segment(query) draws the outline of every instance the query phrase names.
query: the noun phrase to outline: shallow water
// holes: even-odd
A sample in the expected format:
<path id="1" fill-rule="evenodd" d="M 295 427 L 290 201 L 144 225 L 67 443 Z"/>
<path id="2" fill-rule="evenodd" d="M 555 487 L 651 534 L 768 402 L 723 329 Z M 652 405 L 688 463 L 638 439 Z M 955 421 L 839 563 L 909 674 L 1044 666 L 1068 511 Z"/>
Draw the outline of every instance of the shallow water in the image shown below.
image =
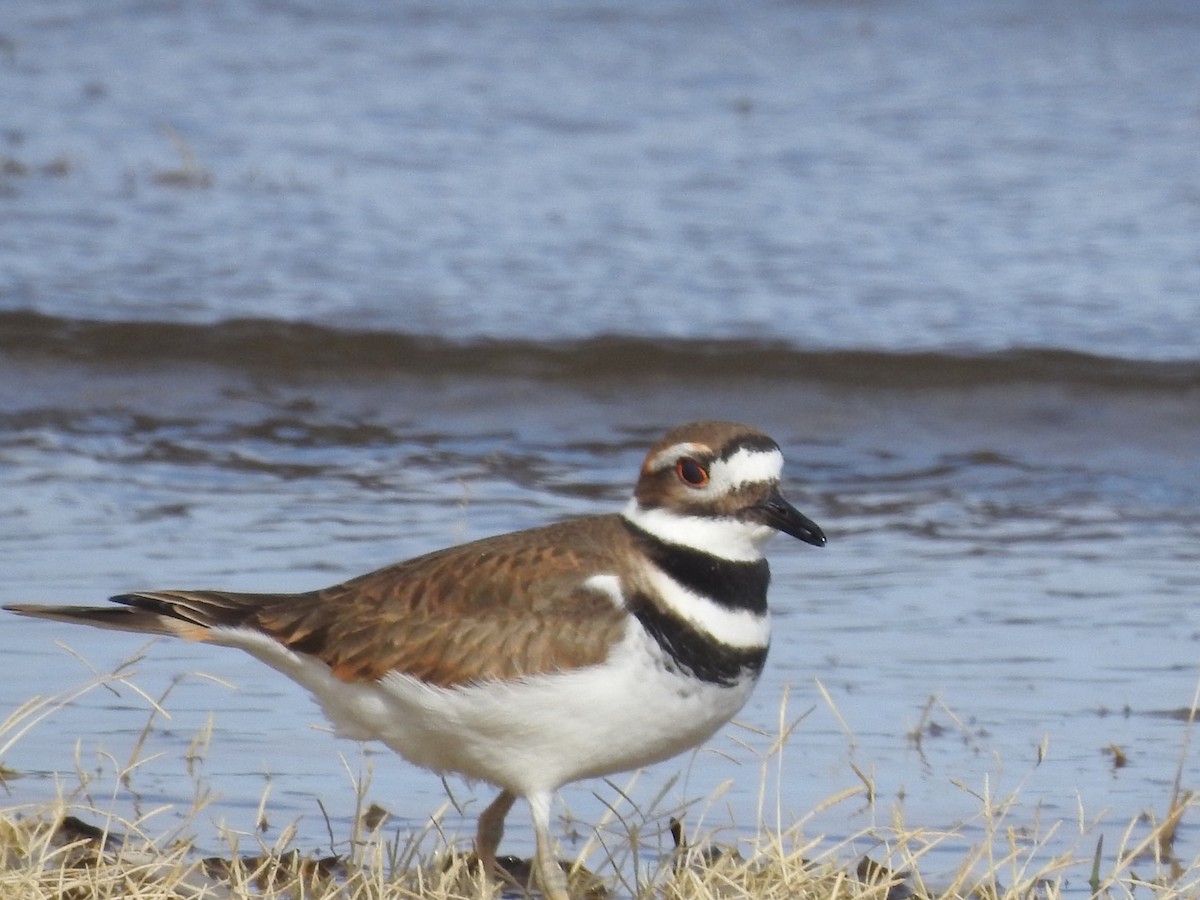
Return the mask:
<path id="1" fill-rule="evenodd" d="M 528 2 L 481 10 L 475 4 L 259 3 L 184 7 L 171 2 L 17 2 L 0 14 L 5 111 L 0 153 L 25 175 L 2 175 L 6 254 L 0 280 L 5 303 L 65 316 L 203 321 L 254 315 L 444 336 L 560 339 L 613 331 L 675 337 L 779 337 L 805 345 L 899 349 L 1053 347 L 1150 358 L 1194 358 L 1200 335 L 1200 273 L 1195 44 L 1200 12 L 1189 0 L 1102 3 L 1085 10 L 1039 3 L 743 4 L 672 2 L 559 5 Z"/>
<path id="2" fill-rule="evenodd" d="M 887 821 L 896 803 L 911 824 L 946 829 L 979 813 L 975 792 L 1021 793 L 1011 821 L 1023 827 L 1064 819 L 1055 848 L 1080 840 L 1069 823 L 1102 815 L 1110 847 L 1130 820 L 1149 808 L 1163 814 L 1189 730 L 1179 716 L 1196 690 L 1197 487 L 1191 418 L 1198 389 L 1169 378 L 1115 391 L 1104 386 L 1101 360 L 1076 380 L 1021 382 L 1031 363 L 979 363 L 1008 376 L 967 386 L 858 384 L 836 379 L 739 378 L 732 367 L 677 385 L 639 373 L 595 387 L 501 374 L 477 379 L 379 370 L 336 377 L 197 364 L 175 368 L 159 359 L 140 372 L 126 361 L 67 365 L 89 393 L 84 403 L 9 409 L 2 443 L 5 601 L 89 602 L 127 588 L 185 586 L 307 590 L 445 544 L 571 515 L 612 510 L 624 500 L 655 422 L 734 413 L 766 426 L 786 447 L 789 495 L 831 534 L 823 552 L 779 539 L 772 548 L 777 639 L 764 680 L 740 720 L 755 729 L 776 730 L 784 691 L 793 716 L 812 708 L 787 745 L 785 779 L 769 787 L 787 821 L 859 782 L 852 765 L 873 776 L 878 801 L 843 804 L 811 826 L 836 837 Z M 316 797 L 339 822 L 353 814 L 353 797 L 338 755 L 354 748 L 308 730 L 320 717 L 298 688 L 236 653 L 160 641 L 147 650 L 137 683 L 154 696 L 182 672 L 205 671 L 236 686 L 233 692 L 193 676 L 176 686 L 147 752 L 162 753 L 134 779 L 147 804 L 187 801 L 192 792 L 181 757 L 214 709 L 217 728 L 200 771 L 221 797 L 207 819 L 249 830 L 269 772 L 274 822 L 300 818 L 301 836 L 319 847 L 327 840 Z M 34 775 L 13 783 L 14 798 L 46 796 L 52 772 L 73 769 L 72 742 L 81 738 L 86 769 L 101 747 L 123 760 L 146 722 L 146 704 L 125 689 L 119 698 L 98 690 L 21 741 L 4 762 Z M 0 628 L 5 656 L 26 675 L 5 687 L 6 705 L 85 681 L 88 671 L 54 643 L 63 640 L 103 671 L 139 648 L 135 638 L 13 619 Z M 746 828 L 756 819 L 760 778 L 756 757 L 771 741 L 732 729 L 693 760 L 664 763 L 645 777 L 634 796 L 644 802 L 687 767 L 671 802 L 707 795 L 727 779 L 735 783 L 708 821 Z M 376 771 L 370 797 L 415 826 L 440 805 L 439 781 L 383 754 L 372 754 Z M 27 391 L 53 398 L 65 363 L 26 355 L 18 361 Z M 565 791 L 568 807 L 586 823 L 604 812 L 589 783 Z M 515 850 L 530 838 L 519 812 L 509 833 Z M 961 843 L 943 850 L 946 871 L 960 862 Z M 913 741 L 928 702 L 935 727 Z M 1130 758 L 1120 770 L 1104 752 L 1112 744 Z M 456 786 L 456 795 L 474 798 L 477 812 L 487 793 Z M 1182 782 L 1193 784 L 1200 771 L 1188 754 Z M 892 358 L 897 380 L 919 368 Z M 470 822 L 451 818 L 451 832 L 470 834 Z M 632 408 L 625 398 L 654 383 Z"/>
<path id="3" fill-rule="evenodd" d="M 1183 716 L 1197 689 L 1200 504 L 1200 199 L 1195 180 L 1198 15 L 1191 4 L 1007 5 L 684 4 L 472 7 L 115 4 L 9 4 L 0 17 L 5 114 L 0 219 L 0 602 L 89 602 L 136 587 L 309 589 L 449 543 L 621 505 L 647 444 L 666 426 L 699 417 L 739 418 L 765 428 L 785 447 L 789 495 L 831 535 L 823 551 L 779 540 L 771 549 L 776 639 L 763 681 L 741 721 L 774 733 L 784 692 L 797 725 L 767 798 L 788 822 L 871 774 L 878 799 L 842 802 L 809 825 L 837 839 L 902 812 L 910 826 L 967 829 L 929 858 L 932 871 L 953 871 L 979 832 L 977 794 L 1021 791 L 1009 821 L 1039 834 L 1062 820 L 1045 853 L 1104 840 L 1110 862 L 1125 823 L 1147 810 L 1163 816 L 1181 758 L 1184 788 L 1200 783 Z M 143 808 L 191 803 L 186 754 L 212 712 L 216 731 L 197 771 L 218 796 L 201 820 L 201 844 L 216 849 L 216 823 L 251 832 L 269 779 L 271 833 L 297 817 L 303 847 L 327 843 L 319 800 L 343 827 L 355 805 L 340 752 L 359 770 L 358 749 L 315 731 L 316 708 L 290 683 L 235 653 L 158 641 L 137 664 L 136 684 L 155 697 L 183 673 L 210 672 L 233 689 L 190 674 L 173 688 L 133 782 Z M 46 800 L 58 773 L 99 770 L 93 800 L 127 814 L 135 801 L 111 782 L 148 720 L 145 700 L 96 689 L 6 751 L 11 803 Z M 0 657 L 20 676 L 0 680 L 0 711 L 89 679 L 91 670 L 55 643 L 63 640 L 103 672 L 139 649 L 136 638 L 8 618 L 0 622 Z M 732 784 L 704 823 L 752 828 L 767 737 L 728 728 L 701 754 L 651 769 L 633 792 L 644 804 L 678 772 L 672 803 Z M 439 780 L 374 751 L 370 797 L 416 828 L 443 802 Z M 587 783 L 564 791 L 565 805 L 588 825 L 614 791 Z M 488 793 L 453 784 L 467 815 L 450 814 L 448 831 L 465 836 Z M 530 831 L 516 811 L 505 849 L 529 853 Z M 1185 816 L 1178 850 L 1194 857 L 1198 834 Z M 160 128 L 167 123 L 196 160 L 190 165 Z"/>

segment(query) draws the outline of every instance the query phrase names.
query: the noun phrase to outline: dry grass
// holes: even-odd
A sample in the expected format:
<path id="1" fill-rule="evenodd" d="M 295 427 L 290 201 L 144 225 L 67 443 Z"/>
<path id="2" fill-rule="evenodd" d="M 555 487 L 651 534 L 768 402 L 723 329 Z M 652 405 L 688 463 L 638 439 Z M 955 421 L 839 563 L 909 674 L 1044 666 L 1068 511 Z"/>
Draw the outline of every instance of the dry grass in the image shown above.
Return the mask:
<path id="1" fill-rule="evenodd" d="M 669 808 L 670 784 L 640 807 L 629 800 L 630 786 L 609 785 L 617 800 L 600 822 L 578 826 L 589 837 L 578 856 L 591 861 L 599 876 L 577 865 L 572 875 L 572 894 L 592 900 L 608 897 L 690 900 L 800 898 L 1043 900 L 1063 896 L 1163 898 L 1200 897 L 1200 860 L 1180 861 L 1176 838 L 1179 823 L 1196 806 L 1194 795 L 1181 783 L 1189 742 L 1182 747 L 1177 778 L 1162 816 L 1125 826 L 1115 852 L 1099 846 L 1062 851 L 1055 825 L 1036 838 L 1008 820 L 1017 797 L 979 794 L 977 819 L 964 825 L 983 834 L 971 842 L 962 831 L 937 832 L 910 825 L 896 811 L 887 827 L 874 826 L 837 843 L 807 832 L 815 818 L 848 802 L 875 804 L 872 780 L 859 772 L 862 784 L 828 800 L 797 823 L 784 825 L 784 811 L 771 807 L 768 785 L 783 772 L 784 746 L 800 719 L 789 719 L 785 697 L 774 742 L 761 759 L 759 823 L 758 835 L 723 843 L 697 825 L 688 834 L 678 818 L 697 811 Z M 137 898 L 143 900 L 264 897 L 353 900 L 500 897 L 499 887 L 485 883 L 467 855 L 455 852 L 436 815 L 425 828 L 409 834 L 388 827 L 386 814 L 366 803 L 368 781 L 358 783 L 359 810 L 349 835 L 329 836 L 344 852 L 328 856 L 305 855 L 297 849 L 295 831 L 288 827 L 270 844 L 259 835 L 229 835 L 221 856 L 205 858 L 195 850 L 186 824 L 165 834 L 155 827 L 161 807 L 132 822 L 78 801 L 83 792 L 55 797 L 38 806 L 0 809 L 0 898 Z M 119 684 L 141 695 L 152 710 L 143 741 L 167 697 L 148 697 L 125 666 L 62 695 L 30 700 L 0 723 L 0 783 L 17 774 L 2 767 L 8 751 L 43 720 L 89 691 Z M 931 851 L 964 846 L 957 871 L 930 884 L 922 874 Z M 142 741 L 116 777 L 115 792 L 128 782 L 138 765 Z M 187 823 L 208 805 L 207 792 L 198 786 Z M 207 731 L 197 736 L 187 766 L 208 741 Z M 526 878 L 526 862 L 510 862 L 513 878 Z"/>

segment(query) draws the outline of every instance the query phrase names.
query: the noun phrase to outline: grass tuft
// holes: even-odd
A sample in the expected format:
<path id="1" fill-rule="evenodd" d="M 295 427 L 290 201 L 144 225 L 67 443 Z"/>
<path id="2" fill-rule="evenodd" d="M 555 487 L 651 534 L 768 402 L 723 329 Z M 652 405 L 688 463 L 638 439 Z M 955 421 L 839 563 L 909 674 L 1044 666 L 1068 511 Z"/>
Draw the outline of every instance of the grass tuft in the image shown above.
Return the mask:
<path id="1" fill-rule="evenodd" d="M 789 735 L 812 710 L 792 718 L 784 695 L 776 733 L 765 736 L 769 749 L 761 755 L 757 823 L 739 824 L 733 835 L 706 827 L 705 810 L 717 804 L 724 787 L 701 803 L 676 804 L 677 784 L 672 779 L 640 807 L 633 799 L 636 773 L 623 785 L 610 782 L 602 794 L 608 807 L 598 823 L 573 822 L 568 811 L 565 829 L 581 838 L 578 860 L 566 863 L 573 896 L 582 900 L 617 898 L 669 900 L 818 900 L 1052 900 L 1065 896 L 1101 899 L 1200 897 L 1200 861 L 1179 858 L 1179 827 L 1198 799 L 1183 783 L 1196 704 L 1194 700 L 1172 791 L 1162 816 L 1125 825 L 1115 852 L 1106 859 L 1103 834 L 1093 847 L 1060 850 L 1065 842 L 1054 824 L 1039 834 L 1011 820 L 1018 794 L 994 795 L 987 784 L 972 793 L 979 805 L 975 818 L 948 832 L 910 826 L 897 806 L 887 822 L 834 842 L 808 832 L 815 817 L 849 802 L 876 805 L 873 778 L 854 767 L 862 783 L 829 798 L 797 822 L 789 822 L 777 798 L 771 807 L 768 784 L 780 784 Z M 225 833 L 222 853 L 201 855 L 188 833 L 209 802 L 209 792 L 198 785 L 189 815 L 166 835 L 152 831 L 162 807 L 126 821 L 93 801 L 83 802 L 95 779 L 76 761 L 79 790 L 36 805 L 0 809 L 0 897 L 75 900 L 154 900 L 284 898 L 299 900 L 448 900 L 520 896 L 511 884 L 504 889 L 484 878 L 472 854 L 462 852 L 441 828 L 453 798 L 422 828 L 406 830 L 390 825 L 387 811 L 369 802 L 370 777 L 354 777 L 358 810 L 347 836 L 326 816 L 329 846 L 317 852 L 300 848 L 292 825 L 267 844 L 264 827 L 251 834 Z M 2 764 L 5 757 L 32 729 L 91 690 L 130 687 L 147 703 L 151 718 L 114 776 L 113 794 L 127 788 L 142 763 L 141 754 L 172 689 L 154 698 L 136 686 L 129 663 L 58 696 L 28 700 L 0 722 L 0 783 L 20 775 Z M 211 718 L 180 759 L 190 778 L 202 760 L 213 730 Z M 951 711 L 931 700 L 911 741 L 931 732 L 935 710 L 959 727 Z M 959 848 L 955 871 L 930 875 L 929 856 L 936 850 L 944 861 L 947 847 Z M 529 860 L 504 859 L 512 884 L 528 884 Z M 255 820 L 266 824 L 270 814 L 269 791 L 263 794 Z"/>

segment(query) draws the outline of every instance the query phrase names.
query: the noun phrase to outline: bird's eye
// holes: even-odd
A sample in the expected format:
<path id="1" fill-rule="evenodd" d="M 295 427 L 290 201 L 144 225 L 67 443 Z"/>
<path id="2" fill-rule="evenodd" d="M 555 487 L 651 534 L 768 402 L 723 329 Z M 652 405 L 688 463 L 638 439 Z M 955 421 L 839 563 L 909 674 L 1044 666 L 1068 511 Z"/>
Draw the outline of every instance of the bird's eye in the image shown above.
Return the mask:
<path id="1" fill-rule="evenodd" d="M 676 471 L 678 478 L 688 486 L 697 488 L 705 486 L 709 479 L 709 474 L 706 468 L 694 459 L 687 456 L 678 460 L 676 464 Z"/>

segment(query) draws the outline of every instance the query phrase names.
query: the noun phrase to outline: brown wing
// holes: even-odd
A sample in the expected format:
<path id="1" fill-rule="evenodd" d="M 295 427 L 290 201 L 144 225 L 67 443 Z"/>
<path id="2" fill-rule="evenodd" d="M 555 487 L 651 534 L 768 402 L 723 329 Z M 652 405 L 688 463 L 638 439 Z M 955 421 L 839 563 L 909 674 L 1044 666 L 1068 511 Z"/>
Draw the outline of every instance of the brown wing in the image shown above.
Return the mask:
<path id="1" fill-rule="evenodd" d="M 241 626 L 261 631 L 291 649 L 320 658 L 343 681 L 375 680 L 394 670 L 443 687 L 495 678 L 506 679 L 600 663 L 624 632 L 627 617 L 608 594 L 584 586 L 585 579 L 599 572 L 628 577 L 618 550 L 629 540 L 616 515 L 568 521 L 534 530 L 493 537 L 414 558 L 320 591 L 291 595 L 247 594 L 216 591 L 162 591 L 134 593 L 111 598 L 122 607 L 13 607 L 22 614 L 133 631 L 176 635 L 194 640 L 220 640 L 208 630 L 219 626 Z"/>
<path id="2" fill-rule="evenodd" d="M 426 555 L 360 577 L 316 593 L 300 602 L 281 601 L 260 607 L 252 623 L 291 649 L 318 657 L 344 680 L 374 680 L 393 670 L 442 686 L 494 678 L 506 679 L 597 664 L 624 632 L 626 616 L 610 597 L 583 584 L 596 571 L 618 574 L 619 556 L 611 551 L 614 541 L 624 539 L 625 531 L 614 517 L 598 517 L 488 539 Z"/>

